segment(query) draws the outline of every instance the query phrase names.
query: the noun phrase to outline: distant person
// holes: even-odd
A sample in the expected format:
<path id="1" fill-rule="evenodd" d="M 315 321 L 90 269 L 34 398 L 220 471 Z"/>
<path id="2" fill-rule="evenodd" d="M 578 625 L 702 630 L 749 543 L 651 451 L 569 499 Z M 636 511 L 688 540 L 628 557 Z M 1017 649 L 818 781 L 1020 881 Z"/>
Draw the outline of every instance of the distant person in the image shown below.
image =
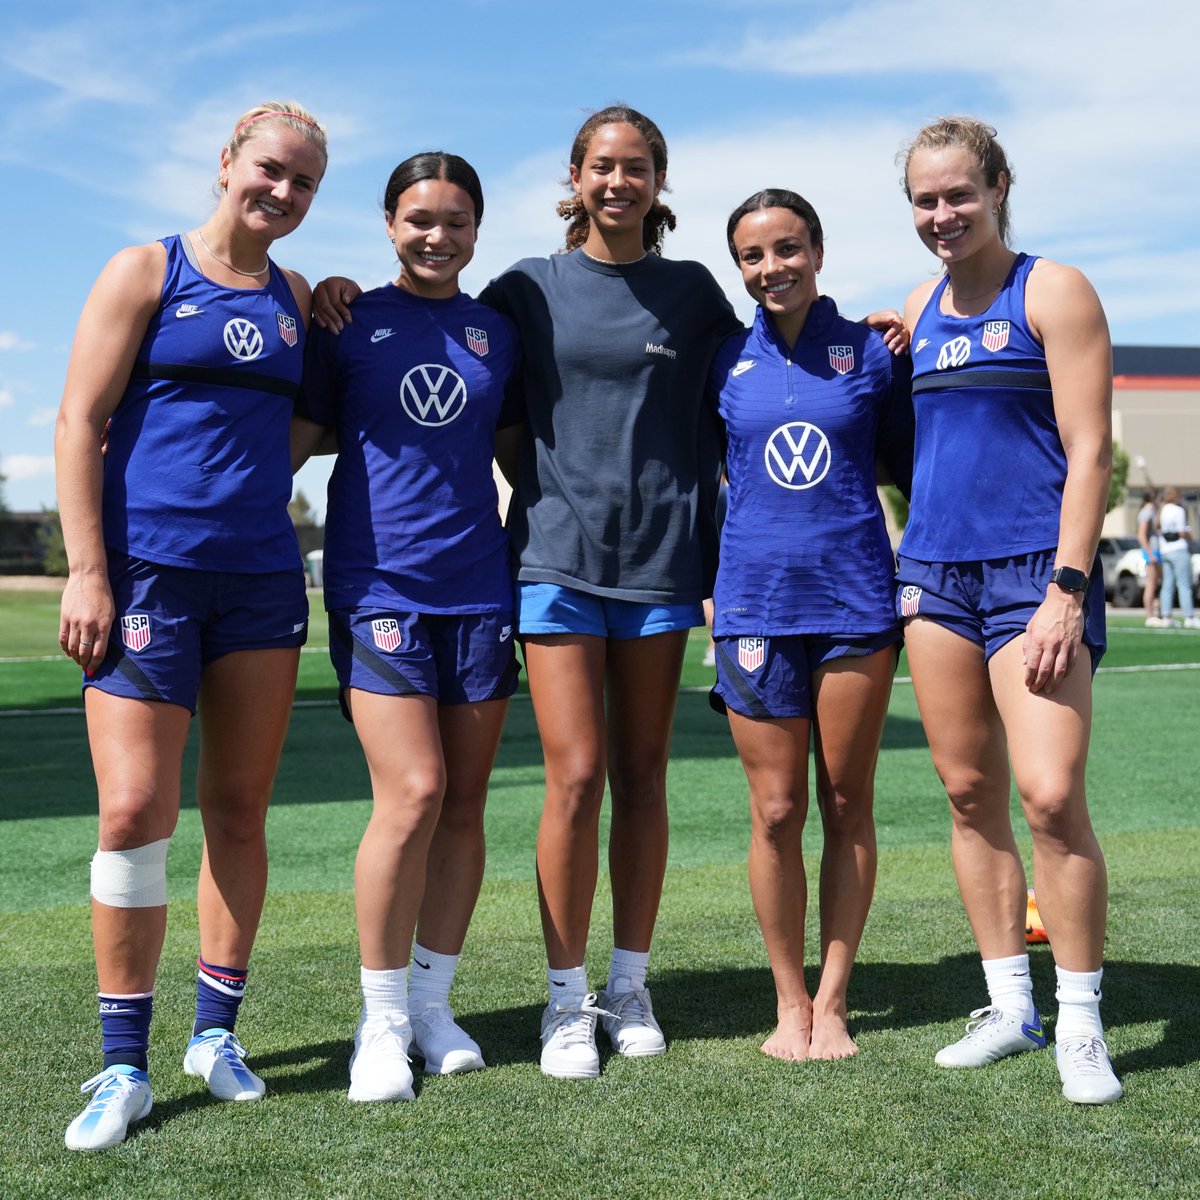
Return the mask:
<path id="1" fill-rule="evenodd" d="M 1142 496 L 1142 505 L 1136 516 L 1137 537 L 1142 553 L 1145 570 L 1143 590 L 1143 606 L 1146 614 L 1145 625 L 1151 627 L 1161 627 L 1163 622 L 1160 616 L 1157 598 L 1161 577 L 1162 561 L 1157 528 L 1158 494 L 1152 490 L 1147 490 Z"/>
<path id="2" fill-rule="evenodd" d="M 819 294 L 817 276 L 824 262 L 823 227 L 812 205 L 791 190 L 769 189 L 751 196 L 728 218 L 727 241 L 748 292 L 760 305 L 752 328 L 729 337 L 714 359 L 710 382 L 726 431 L 729 496 L 715 595 L 716 684 L 710 701 L 727 719 L 750 786 L 750 888 L 775 983 L 777 1026 L 760 1049 L 784 1060 L 842 1059 L 858 1052 L 848 1026 L 847 989 L 872 898 L 878 860 L 873 809 L 875 769 L 901 638 L 894 607 L 894 560 L 876 485 L 877 447 L 905 466 L 897 479 L 907 493 L 912 451 L 910 359 L 893 357 L 883 337 L 841 316 L 833 300 Z M 808 810 L 810 742 L 815 760 L 817 800 L 824 834 L 820 878 L 820 984 L 811 998 L 803 976 L 807 895 L 802 839 Z"/>
<path id="3" fill-rule="evenodd" d="M 1194 616 L 1190 542 L 1191 532 L 1186 511 L 1180 503 L 1180 493 L 1176 487 L 1168 487 L 1164 492 L 1162 505 L 1156 518 L 1163 577 L 1163 582 L 1160 600 L 1160 615 L 1163 625 L 1168 627 L 1173 624 L 1172 612 L 1177 591 L 1184 626 L 1188 628 L 1200 627 L 1200 621 Z"/>
<path id="4" fill-rule="evenodd" d="M 953 867 L 981 955 L 990 1003 L 974 1011 L 965 1036 L 935 1056 L 943 1067 L 974 1068 L 1047 1043 L 1035 1004 L 1024 930 L 1028 888 L 1009 817 L 1010 763 L 1032 838 L 1035 892 L 1057 965 L 1056 1061 L 1066 1099 L 1087 1105 L 1113 1102 L 1123 1094 L 1110 1062 L 1099 1011 L 1107 902 L 1106 866 L 1089 818 L 1085 790 L 1093 672 L 1105 648 L 1103 579 L 1097 549 L 1111 478 L 1111 345 L 1104 313 L 1090 283 L 1075 269 L 1011 250 L 1006 242 L 1012 172 L 993 129 L 969 117 L 948 117 L 923 128 L 904 152 L 904 181 L 919 238 L 942 263 L 943 273 L 913 290 L 904 313 L 912 335 L 916 440 L 911 512 L 899 551 L 898 600 L 914 687 L 934 762 L 951 801 Z"/>
<path id="5" fill-rule="evenodd" d="M 99 795 L 99 847 L 90 866 L 104 1068 L 82 1086 L 93 1098 L 65 1132 L 69 1149 L 96 1150 L 119 1144 L 152 1107 L 147 1055 L 155 979 L 166 928 L 167 850 L 179 815 L 182 753 L 198 705 L 201 725 L 198 797 L 205 835 L 198 896 L 200 942 L 195 1023 L 183 1061 L 186 1073 L 203 1077 L 218 1100 L 257 1100 L 266 1092 L 234 1031 L 267 884 L 265 815 L 288 722 L 308 613 L 303 566 L 288 509 L 292 488 L 288 442 L 293 403 L 300 381 L 311 295 L 305 279 L 270 260 L 270 246 L 302 223 L 327 164 L 325 130 L 300 106 L 271 102 L 247 111 L 220 152 L 217 209 L 193 231 L 120 251 L 105 267 L 86 302 L 75 336 L 56 432 L 58 495 L 70 574 L 63 594 L 59 640 L 64 651 L 83 667 L 86 720 Z M 105 458 L 100 435 L 110 418 Z"/>
<path id="6" fill-rule="evenodd" d="M 427 1073 L 454 1074 L 484 1067 L 480 1045 L 455 1021 L 448 996 L 482 882 L 485 858 L 483 809 L 508 702 L 517 685 L 509 543 L 501 524 L 492 465 L 499 435 L 512 441 L 521 431 L 504 391 L 519 361 L 513 323 L 459 291 L 459 274 L 472 260 L 485 203 L 475 169 L 459 156 L 438 151 L 412 155 L 393 170 L 384 193 L 385 224 L 400 265 L 396 280 L 360 295 L 349 308 L 351 321 L 340 335 L 316 328 L 310 340 L 296 434 L 300 459 L 320 444 L 327 427 L 337 431 L 338 455 L 330 481 L 324 557 L 324 597 L 343 713 L 352 721 L 370 768 L 374 806 L 355 861 L 355 892 L 361 960 L 362 1011 L 350 1065 L 350 1101 L 413 1100 L 410 1050 L 422 1057 Z"/>

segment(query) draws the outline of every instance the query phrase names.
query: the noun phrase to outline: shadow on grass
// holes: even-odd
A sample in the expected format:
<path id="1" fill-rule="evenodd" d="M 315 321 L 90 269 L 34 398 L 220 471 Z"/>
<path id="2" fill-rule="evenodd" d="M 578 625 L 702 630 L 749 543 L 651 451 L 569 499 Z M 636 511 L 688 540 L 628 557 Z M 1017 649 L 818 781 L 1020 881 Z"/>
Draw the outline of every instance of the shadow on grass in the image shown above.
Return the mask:
<path id="1" fill-rule="evenodd" d="M 852 1033 L 859 1034 L 895 1029 L 920 1029 L 930 1057 L 943 1043 L 943 1034 L 933 1026 L 967 1019 L 971 1006 L 979 1004 L 982 983 L 977 956 L 962 953 L 931 963 L 859 963 L 851 984 Z M 1127 1024 L 1164 1023 L 1161 1039 L 1153 1045 L 1114 1056 L 1114 1067 L 1122 1077 L 1186 1066 L 1200 1060 L 1200 1016 L 1194 998 L 1200 986 L 1200 966 L 1116 961 L 1105 966 L 1112 990 L 1104 1005 L 1107 1029 L 1114 1032 Z M 654 979 L 655 1008 L 670 1039 L 698 1041 L 764 1037 L 774 1023 L 774 997 L 770 972 L 766 967 L 666 973 Z M 267 1081 L 269 1095 L 345 1093 L 352 1042 L 349 1036 L 253 1056 L 252 1065 Z M 539 1051 L 540 1003 L 481 1012 L 461 1011 L 460 1020 L 482 1046 L 489 1066 L 536 1065 Z M 152 1130 L 215 1101 L 197 1081 L 197 1091 L 155 1104 L 152 1114 L 136 1130 Z M 1035 993 L 1052 1012 L 1054 964 L 1047 951 L 1032 954 Z M 415 1086 L 419 1095 L 424 1077 L 419 1058 L 414 1063 Z M 598 1039 L 603 1063 L 612 1056 L 603 1033 Z M 810 992 L 817 986 L 815 969 L 805 973 Z"/>

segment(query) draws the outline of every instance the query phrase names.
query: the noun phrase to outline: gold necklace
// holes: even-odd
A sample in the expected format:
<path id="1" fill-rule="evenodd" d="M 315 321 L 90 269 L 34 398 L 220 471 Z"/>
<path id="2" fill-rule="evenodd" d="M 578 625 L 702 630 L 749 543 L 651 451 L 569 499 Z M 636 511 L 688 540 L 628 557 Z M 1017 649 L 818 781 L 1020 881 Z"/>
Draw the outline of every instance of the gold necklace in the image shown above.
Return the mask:
<path id="1" fill-rule="evenodd" d="M 207 242 L 199 228 L 195 231 L 201 243 L 207 252 L 214 260 L 234 273 L 244 277 L 257 278 L 269 272 L 270 263 L 268 258 L 263 267 L 256 271 L 247 271 L 237 268 L 214 252 Z"/>
<path id="2" fill-rule="evenodd" d="M 623 260 L 619 261 L 614 259 L 600 257 L 589 253 L 586 249 L 581 246 L 580 248 L 583 254 L 592 261 L 605 265 L 631 265 L 641 261 L 648 255 L 649 251 L 645 250 L 638 258 L 631 260 Z"/>

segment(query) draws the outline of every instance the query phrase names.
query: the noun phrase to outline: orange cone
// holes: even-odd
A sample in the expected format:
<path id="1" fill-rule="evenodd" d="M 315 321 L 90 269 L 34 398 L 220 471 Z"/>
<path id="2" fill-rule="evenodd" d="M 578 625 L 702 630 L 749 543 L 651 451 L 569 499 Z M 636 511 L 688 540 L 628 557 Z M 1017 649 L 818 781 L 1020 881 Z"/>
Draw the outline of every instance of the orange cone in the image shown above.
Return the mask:
<path id="1" fill-rule="evenodd" d="M 1035 944 L 1047 944 L 1049 939 L 1038 910 L 1034 889 L 1028 889 L 1027 898 L 1026 931 L 1026 943 L 1030 945 Z"/>

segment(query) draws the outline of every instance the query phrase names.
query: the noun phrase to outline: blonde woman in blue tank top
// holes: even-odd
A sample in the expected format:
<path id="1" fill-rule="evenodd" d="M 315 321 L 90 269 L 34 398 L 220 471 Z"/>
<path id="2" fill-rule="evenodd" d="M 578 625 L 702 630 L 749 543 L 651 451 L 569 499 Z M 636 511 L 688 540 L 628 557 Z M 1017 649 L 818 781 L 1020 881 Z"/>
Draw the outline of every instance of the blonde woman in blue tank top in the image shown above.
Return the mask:
<path id="1" fill-rule="evenodd" d="M 1024 935 L 1026 882 L 1009 815 L 1010 768 L 1033 839 L 1035 887 L 1057 966 L 1056 1058 L 1066 1098 L 1076 1103 L 1107 1104 L 1123 1094 L 1109 1059 L 1098 1010 L 1107 898 L 1105 863 L 1088 815 L 1084 783 L 1091 715 L 1091 677 L 1105 644 L 1103 584 L 1096 552 L 1111 476 L 1111 347 L 1105 316 L 1091 284 L 1074 268 L 1012 252 L 1006 241 L 1012 172 L 994 131 L 974 119 L 953 117 L 923 128 L 902 157 L 918 236 L 943 265 L 943 274 L 912 291 L 904 315 L 912 334 L 916 441 L 911 519 L 901 545 L 897 600 L 917 698 L 935 764 L 952 804 L 952 859 L 966 911 L 982 955 L 990 1003 L 972 1013 L 966 1036 L 936 1054 L 939 1066 L 973 1069 L 1048 1042 L 1034 1002 Z"/>
<path id="2" fill-rule="evenodd" d="M 85 710 L 99 797 L 99 846 L 91 867 L 92 920 L 100 999 L 104 1066 L 82 1089 L 93 1097 L 65 1133 L 68 1149 L 99 1150 L 118 1144 L 152 1108 L 147 1053 L 156 972 L 166 930 L 166 859 L 180 804 L 182 758 L 192 716 L 200 705 L 201 733 L 198 796 L 205 836 L 198 895 L 200 942 L 196 1016 L 183 1064 L 186 1073 L 201 1076 L 218 1100 L 258 1100 L 266 1091 L 233 1031 L 266 889 L 266 809 L 287 725 L 307 619 L 302 566 L 286 506 L 291 495 L 289 432 L 311 302 L 307 282 L 269 259 L 271 243 L 296 229 L 308 211 L 327 162 L 325 130 L 300 106 L 271 102 L 244 113 L 220 154 L 216 211 L 193 232 L 122 250 L 108 263 L 89 295 L 77 328 L 56 433 L 58 495 L 70 572 L 61 604 L 60 645 L 84 670 Z M 108 425 L 108 454 L 102 458 L 101 435 Z"/>

